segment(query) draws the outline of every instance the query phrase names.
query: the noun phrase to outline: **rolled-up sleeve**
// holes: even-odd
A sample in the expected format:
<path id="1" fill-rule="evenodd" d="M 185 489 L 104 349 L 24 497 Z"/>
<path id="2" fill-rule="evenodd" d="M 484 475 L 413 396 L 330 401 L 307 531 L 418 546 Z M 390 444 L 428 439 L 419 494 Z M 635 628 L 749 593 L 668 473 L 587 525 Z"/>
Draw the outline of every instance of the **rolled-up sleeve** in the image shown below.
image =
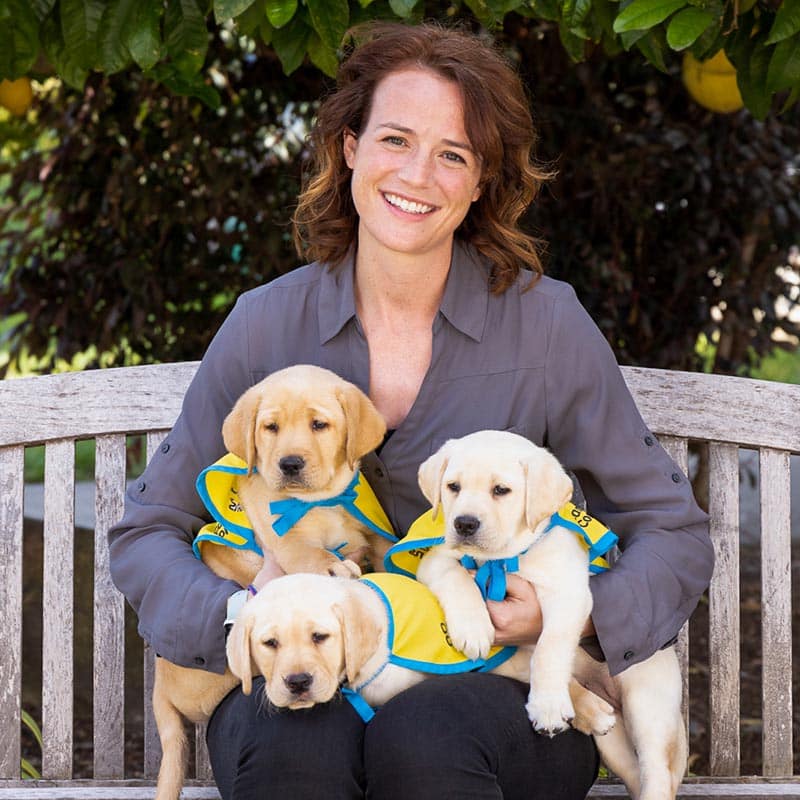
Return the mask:
<path id="1" fill-rule="evenodd" d="M 247 348 L 245 300 L 241 298 L 214 338 L 184 398 L 181 415 L 139 479 L 127 491 L 123 519 L 109 531 L 111 578 L 138 614 L 140 635 L 161 655 L 177 664 L 223 672 L 226 666 L 223 623 L 227 598 L 239 588 L 235 583 L 219 578 L 192 554 L 192 536 L 209 520 L 194 486 L 198 473 L 224 452 L 220 426 L 231 407 L 250 382 Z"/>
<path id="2" fill-rule="evenodd" d="M 546 382 L 547 446 L 576 475 L 586 498 L 588 511 L 619 534 L 621 555 L 611 570 L 590 579 L 594 603 L 592 616 L 598 639 L 613 675 L 646 658 L 673 640 L 709 584 L 714 560 L 707 515 L 697 505 L 689 481 L 646 426 L 628 390 L 611 349 L 570 288 L 566 286 L 555 302 L 547 355 Z"/>

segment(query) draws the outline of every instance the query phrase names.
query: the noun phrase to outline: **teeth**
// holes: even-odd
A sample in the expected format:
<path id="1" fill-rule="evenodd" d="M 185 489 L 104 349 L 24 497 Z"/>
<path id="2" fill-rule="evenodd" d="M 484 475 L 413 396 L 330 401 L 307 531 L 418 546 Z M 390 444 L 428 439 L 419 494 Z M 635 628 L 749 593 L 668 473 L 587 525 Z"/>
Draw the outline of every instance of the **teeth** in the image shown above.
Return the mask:
<path id="1" fill-rule="evenodd" d="M 391 205 L 395 206 L 408 213 L 421 214 L 428 213 L 435 207 L 406 200 L 398 196 L 391 194 L 385 194 L 384 197 Z"/>

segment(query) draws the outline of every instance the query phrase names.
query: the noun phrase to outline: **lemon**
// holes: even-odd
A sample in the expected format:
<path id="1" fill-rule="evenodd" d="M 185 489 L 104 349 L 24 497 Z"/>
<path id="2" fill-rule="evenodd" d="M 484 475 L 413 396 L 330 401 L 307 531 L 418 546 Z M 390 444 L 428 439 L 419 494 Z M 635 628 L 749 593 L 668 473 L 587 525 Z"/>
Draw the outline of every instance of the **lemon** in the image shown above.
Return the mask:
<path id="1" fill-rule="evenodd" d="M 688 92 L 695 102 L 712 111 L 719 113 L 730 113 L 741 109 L 744 104 L 736 82 L 736 70 L 725 55 L 725 51 L 721 50 L 708 60 L 700 62 L 689 51 L 684 54 L 682 65 L 682 78 Z"/>
<path id="2" fill-rule="evenodd" d="M 0 106 L 4 107 L 16 116 L 21 116 L 25 114 L 32 103 L 33 95 L 30 80 L 26 77 L 22 77 L 12 81 L 5 79 L 0 82 Z"/>

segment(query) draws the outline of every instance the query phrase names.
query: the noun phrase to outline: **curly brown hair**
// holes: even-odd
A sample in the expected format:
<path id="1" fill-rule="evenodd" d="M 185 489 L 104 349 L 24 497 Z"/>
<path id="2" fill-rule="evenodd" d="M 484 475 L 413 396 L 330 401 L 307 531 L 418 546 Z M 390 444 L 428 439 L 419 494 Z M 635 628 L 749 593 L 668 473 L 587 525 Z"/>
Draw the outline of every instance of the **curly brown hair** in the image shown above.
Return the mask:
<path id="1" fill-rule="evenodd" d="M 519 230 L 518 221 L 534 199 L 543 182 L 553 177 L 553 173 L 532 159 L 536 136 L 527 96 L 519 75 L 488 41 L 469 32 L 432 23 L 411 26 L 402 23 L 374 22 L 351 29 L 351 49 L 338 70 L 336 89 L 322 101 L 310 137 L 312 163 L 293 218 L 295 246 L 301 256 L 336 266 L 343 260 L 357 239 L 358 216 L 350 192 L 350 173 L 343 156 L 343 134 L 349 129 L 358 134 L 368 119 L 375 87 L 389 74 L 410 67 L 427 69 L 458 85 L 463 97 L 466 134 L 482 161 L 481 193 L 455 234 L 486 256 L 492 265 L 491 291 L 501 293 L 515 281 L 522 267 L 533 271 L 535 280 L 542 272 L 539 240 Z"/>

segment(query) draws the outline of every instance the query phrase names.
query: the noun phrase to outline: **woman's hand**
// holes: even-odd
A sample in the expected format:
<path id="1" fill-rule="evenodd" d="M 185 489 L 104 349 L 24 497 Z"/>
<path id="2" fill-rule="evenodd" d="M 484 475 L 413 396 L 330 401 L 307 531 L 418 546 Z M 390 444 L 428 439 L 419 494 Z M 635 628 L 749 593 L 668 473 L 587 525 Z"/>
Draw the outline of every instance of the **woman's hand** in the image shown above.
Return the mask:
<path id="1" fill-rule="evenodd" d="M 487 606 L 495 631 L 495 645 L 526 645 L 536 643 L 541 632 L 542 626 L 541 610 L 534 586 L 528 581 L 515 574 L 507 574 L 506 598 L 501 601 L 487 601 Z"/>
<path id="2" fill-rule="evenodd" d="M 276 561 L 270 552 L 265 550 L 264 553 L 264 559 L 262 567 L 253 579 L 251 584 L 255 589 L 259 590 L 270 581 L 285 574 Z"/>

